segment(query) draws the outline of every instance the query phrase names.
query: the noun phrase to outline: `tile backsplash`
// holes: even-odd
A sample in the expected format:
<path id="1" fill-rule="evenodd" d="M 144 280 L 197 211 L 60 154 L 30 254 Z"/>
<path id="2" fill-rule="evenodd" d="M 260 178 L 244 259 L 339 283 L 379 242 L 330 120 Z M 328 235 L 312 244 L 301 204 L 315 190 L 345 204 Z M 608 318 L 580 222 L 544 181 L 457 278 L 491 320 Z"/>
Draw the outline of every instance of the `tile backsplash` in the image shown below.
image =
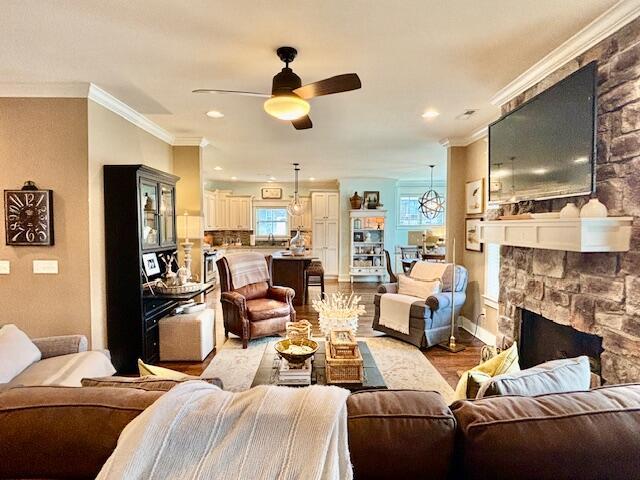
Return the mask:
<path id="1" fill-rule="evenodd" d="M 235 243 L 236 239 L 240 239 L 242 245 L 250 245 L 250 235 L 254 232 L 252 231 L 218 230 L 220 231 L 205 231 L 204 236 L 205 242 L 213 246 L 218 246 L 227 243 Z"/>

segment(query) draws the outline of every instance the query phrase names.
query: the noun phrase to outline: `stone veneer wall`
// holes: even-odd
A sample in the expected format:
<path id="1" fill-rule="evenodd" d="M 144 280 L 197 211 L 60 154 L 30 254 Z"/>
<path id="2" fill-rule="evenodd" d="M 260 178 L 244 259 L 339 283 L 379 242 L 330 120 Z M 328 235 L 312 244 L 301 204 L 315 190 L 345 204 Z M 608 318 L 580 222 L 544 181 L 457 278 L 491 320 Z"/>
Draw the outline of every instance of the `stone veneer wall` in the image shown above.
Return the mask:
<path id="1" fill-rule="evenodd" d="M 521 308 L 530 310 L 558 323 L 572 326 L 577 330 L 603 337 L 602 376 L 607 383 L 640 382 L 640 219 L 640 141 L 640 19 L 636 19 L 501 108 L 507 113 L 592 60 L 598 60 L 598 88 L 596 194 L 614 216 L 635 216 L 630 251 L 623 253 L 580 253 L 510 247 L 501 249 L 499 341 L 519 338 Z M 569 199 L 521 203 L 510 206 L 511 213 L 527 211 L 543 212 L 560 210 Z M 587 201 L 587 197 L 572 200 L 580 207 Z"/>

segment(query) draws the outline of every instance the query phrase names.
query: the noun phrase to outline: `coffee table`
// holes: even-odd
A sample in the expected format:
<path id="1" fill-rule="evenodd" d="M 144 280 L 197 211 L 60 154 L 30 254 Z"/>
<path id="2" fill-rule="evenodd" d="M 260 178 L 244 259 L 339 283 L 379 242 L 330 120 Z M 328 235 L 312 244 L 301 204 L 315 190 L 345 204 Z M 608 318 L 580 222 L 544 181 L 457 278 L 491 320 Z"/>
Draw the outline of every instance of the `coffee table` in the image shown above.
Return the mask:
<path id="1" fill-rule="evenodd" d="M 358 347 L 363 358 L 364 376 L 364 382 L 360 384 L 334 384 L 352 391 L 387 389 L 387 386 L 381 373 L 378 368 L 367 344 L 363 341 L 358 341 Z M 278 372 L 279 365 L 281 360 L 274 348 L 270 344 L 266 349 L 251 386 L 254 387 L 260 385 L 273 385 L 277 384 Z M 327 385 L 326 376 L 326 358 L 325 341 L 320 340 L 318 351 L 314 354 L 311 383 L 319 385 Z"/>

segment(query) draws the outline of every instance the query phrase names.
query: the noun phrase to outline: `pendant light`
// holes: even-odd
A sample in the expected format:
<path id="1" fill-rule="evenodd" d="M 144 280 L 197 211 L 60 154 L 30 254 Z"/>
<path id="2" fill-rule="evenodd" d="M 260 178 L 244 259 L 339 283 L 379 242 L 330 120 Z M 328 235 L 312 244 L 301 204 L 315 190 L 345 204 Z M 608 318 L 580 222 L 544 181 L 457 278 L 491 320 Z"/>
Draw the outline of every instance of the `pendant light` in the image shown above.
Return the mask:
<path id="1" fill-rule="evenodd" d="M 299 199 L 298 186 L 298 173 L 300 169 L 298 163 L 293 163 L 294 167 L 295 183 L 294 197 L 291 203 L 287 207 L 287 211 L 289 215 L 294 216 L 298 216 L 302 214 L 305 209 L 305 205 L 301 203 Z"/>
<path id="2" fill-rule="evenodd" d="M 420 211 L 426 218 L 430 220 L 435 218 L 444 211 L 445 198 L 433 189 L 433 170 L 436 165 L 429 165 L 430 169 L 430 186 L 428 191 L 424 193 L 420 199 L 419 204 Z"/>

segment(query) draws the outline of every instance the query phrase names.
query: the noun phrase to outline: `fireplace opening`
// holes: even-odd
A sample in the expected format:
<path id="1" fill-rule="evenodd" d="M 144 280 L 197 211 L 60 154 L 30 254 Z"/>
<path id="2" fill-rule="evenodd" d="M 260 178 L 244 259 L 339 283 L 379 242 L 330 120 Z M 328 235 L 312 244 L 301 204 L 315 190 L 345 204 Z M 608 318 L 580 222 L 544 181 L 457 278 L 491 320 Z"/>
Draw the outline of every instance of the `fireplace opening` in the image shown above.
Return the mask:
<path id="1" fill-rule="evenodd" d="M 533 312 L 522 309 L 519 349 L 520 365 L 522 369 L 529 368 L 547 361 L 565 358 L 571 358 L 586 355 L 589 359 L 592 372 L 599 376 L 601 371 L 600 356 L 603 351 L 602 344 L 602 337 L 578 331 L 569 326 L 561 325 Z"/>

